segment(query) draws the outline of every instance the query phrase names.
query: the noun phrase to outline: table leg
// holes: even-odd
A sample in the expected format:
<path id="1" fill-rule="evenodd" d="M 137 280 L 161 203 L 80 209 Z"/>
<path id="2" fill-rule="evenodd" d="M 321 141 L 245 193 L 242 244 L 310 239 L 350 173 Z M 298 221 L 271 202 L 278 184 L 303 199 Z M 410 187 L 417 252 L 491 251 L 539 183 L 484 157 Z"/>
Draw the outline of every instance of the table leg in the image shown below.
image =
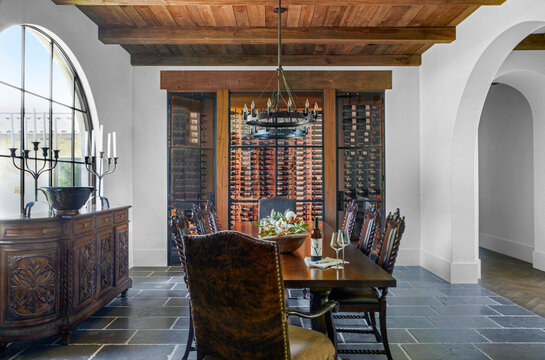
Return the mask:
<path id="1" fill-rule="evenodd" d="M 337 340 L 336 331 L 334 326 L 331 312 L 329 312 L 322 317 L 312 320 L 312 329 L 319 331 L 325 334 L 329 337 L 333 344 L 336 350 L 337 348 Z M 328 297 L 332 289 L 311 289 L 310 294 L 310 308 L 311 312 L 318 309 L 328 301 Z"/>

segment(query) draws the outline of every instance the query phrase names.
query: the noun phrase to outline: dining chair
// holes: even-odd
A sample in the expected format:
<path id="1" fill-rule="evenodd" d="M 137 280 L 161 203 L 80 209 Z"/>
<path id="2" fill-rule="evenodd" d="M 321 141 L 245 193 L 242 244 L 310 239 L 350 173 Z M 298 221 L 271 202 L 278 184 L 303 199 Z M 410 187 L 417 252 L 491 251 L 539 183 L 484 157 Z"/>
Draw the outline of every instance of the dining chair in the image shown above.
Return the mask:
<path id="1" fill-rule="evenodd" d="M 364 316 L 356 315 L 335 315 L 333 319 L 353 319 L 364 318 L 371 329 L 353 329 L 337 328 L 337 332 L 364 333 L 370 333 L 375 335 L 376 341 L 383 344 L 384 350 L 355 350 L 347 349 L 339 350 L 339 354 L 385 354 L 389 360 L 393 359 L 392 358 L 387 335 L 386 314 L 387 306 L 386 301 L 386 297 L 388 293 L 388 288 L 335 288 L 330 292 L 329 299 L 338 302 L 340 311 L 345 312 L 353 312 L 364 313 Z M 405 218 L 400 216 L 399 209 L 394 214 L 389 214 L 385 222 L 384 231 L 378 244 L 378 251 L 376 261 L 379 266 L 390 274 L 392 274 L 399 249 L 400 241 L 405 229 Z M 376 313 L 379 313 L 380 334 L 376 325 Z"/>
<path id="2" fill-rule="evenodd" d="M 342 228 L 343 234 L 349 233 L 348 234 L 349 238 L 350 238 L 353 230 L 357 215 L 358 211 L 358 206 L 356 201 L 352 200 L 348 205 L 345 210 L 345 213 Z"/>
<path id="3" fill-rule="evenodd" d="M 375 204 L 374 206 L 368 209 L 364 212 L 363 219 L 357 247 L 367 256 L 369 256 L 374 244 L 376 244 L 377 238 L 381 238 L 376 234 L 380 234 L 381 228 L 381 212 Z"/>
<path id="4" fill-rule="evenodd" d="M 184 281 L 187 287 L 187 276 L 183 236 L 189 235 L 189 223 L 184 211 L 173 208 L 170 219 L 170 226 L 173 238 L 174 238 L 180 260 L 180 266 Z M 192 319 L 190 311 L 189 318 L 189 331 L 184 354 L 181 360 L 187 360 L 191 351 L 195 351 L 196 350 L 193 344 L 194 338 L 194 331 Z M 189 301 L 189 307 L 191 310 L 191 298 Z"/>
<path id="5" fill-rule="evenodd" d="M 309 319 L 313 319 L 323 316 L 336 307 L 336 302 L 329 302 L 314 313 L 304 313 L 285 308 L 284 289 L 277 243 L 253 238 L 242 233 L 231 231 L 222 231 L 217 233 L 202 235 L 188 235 L 183 237 L 188 278 L 188 288 L 192 301 L 191 309 L 196 339 L 197 359 L 217 360 L 246 359 L 259 360 L 282 359 L 303 360 L 307 359 L 324 360 L 333 360 L 336 356 L 336 351 L 330 339 L 322 333 L 288 324 L 288 316 L 293 315 Z"/>
<path id="6" fill-rule="evenodd" d="M 192 212 L 192 220 L 199 235 L 214 233 L 220 231 L 220 227 L 219 223 L 217 219 L 217 215 L 214 204 L 208 200 L 201 208 L 201 204 L 197 202 L 193 203 Z"/>
<path id="7" fill-rule="evenodd" d="M 280 197 L 270 197 L 272 198 L 260 199 L 258 205 L 259 208 L 258 213 L 258 219 L 260 220 L 267 217 L 271 214 L 271 209 L 283 213 L 288 209 L 296 212 L 296 203 L 295 199 L 291 199 Z"/>

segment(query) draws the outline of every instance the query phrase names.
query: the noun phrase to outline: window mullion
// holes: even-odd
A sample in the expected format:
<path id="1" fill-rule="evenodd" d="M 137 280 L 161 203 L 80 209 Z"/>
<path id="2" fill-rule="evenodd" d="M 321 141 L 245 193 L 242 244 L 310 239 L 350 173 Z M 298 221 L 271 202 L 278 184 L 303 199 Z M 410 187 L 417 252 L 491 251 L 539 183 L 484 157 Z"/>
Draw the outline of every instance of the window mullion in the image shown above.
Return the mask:
<path id="1" fill-rule="evenodd" d="M 49 135 L 48 133 L 50 151 L 49 156 L 49 160 L 52 161 L 53 157 L 53 131 L 52 133 L 53 125 L 53 101 L 52 103 L 53 95 L 53 72 L 54 50 L 54 46 L 53 41 L 50 40 L 50 65 L 49 91 Z M 49 186 L 53 186 L 53 181 L 54 171 L 49 171 Z M 44 148 L 46 145 L 44 143 Z"/>

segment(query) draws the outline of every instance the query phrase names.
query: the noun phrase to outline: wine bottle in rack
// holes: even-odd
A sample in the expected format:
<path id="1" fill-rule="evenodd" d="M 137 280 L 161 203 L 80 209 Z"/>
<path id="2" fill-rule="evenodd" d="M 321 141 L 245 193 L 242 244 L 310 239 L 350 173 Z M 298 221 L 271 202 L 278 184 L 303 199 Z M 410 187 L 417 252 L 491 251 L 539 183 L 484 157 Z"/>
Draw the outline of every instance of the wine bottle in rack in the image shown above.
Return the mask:
<path id="1" fill-rule="evenodd" d="M 315 261 L 323 259 L 322 258 L 322 234 L 319 228 L 318 223 L 318 219 L 316 216 L 314 219 L 314 228 L 311 234 L 311 261 Z"/>

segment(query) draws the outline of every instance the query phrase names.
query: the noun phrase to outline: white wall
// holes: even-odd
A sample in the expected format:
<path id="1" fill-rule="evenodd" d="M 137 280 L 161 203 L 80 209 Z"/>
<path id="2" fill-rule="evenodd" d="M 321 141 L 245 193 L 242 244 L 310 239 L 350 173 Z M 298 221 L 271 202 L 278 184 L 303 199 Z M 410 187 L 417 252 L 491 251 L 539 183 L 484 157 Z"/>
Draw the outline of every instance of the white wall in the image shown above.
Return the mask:
<path id="1" fill-rule="evenodd" d="M 530 105 L 522 93 L 508 85 L 498 84 L 491 87 L 486 100 L 480 120 L 478 144 L 479 152 L 479 162 L 480 246 L 531 263 L 534 247 L 534 232 L 533 145 L 533 119 Z"/>
<path id="2" fill-rule="evenodd" d="M 545 24 L 545 2 L 538 0 L 506 1 L 502 6 L 481 7 L 457 27 L 457 40 L 450 44 L 436 45 L 424 54 L 420 70 L 421 146 L 422 265 L 442 277 L 452 282 L 476 282 L 479 276 L 478 244 L 479 204 L 478 194 L 477 137 L 479 120 L 486 96 L 499 68 L 515 46 L 525 37 Z"/>
<path id="3" fill-rule="evenodd" d="M 134 108 L 133 117 L 134 125 L 133 134 L 135 143 L 134 152 L 134 239 L 133 248 L 135 265 L 165 265 L 167 260 L 167 118 L 167 93 L 159 88 L 160 70 L 248 70 L 248 68 L 232 67 L 199 68 L 165 67 L 135 67 L 133 71 L 134 94 L 133 98 Z M 419 131 L 419 69 L 414 67 L 393 68 L 393 89 L 386 92 L 385 106 L 386 122 L 386 172 L 387 210 L 392 211 L 399 207 L 406 218 L 406 229 L 402 242 L 398 260 L 398 265 L 420 265 L 420 226 Z M 287 70 L 324 70 L 324 68 L 308 68 L 286 67 Z M 384 70 L 384 68 L 353 68 L 355 70 Z M 274 68 L 249 68 L 256 70 L 270 70 Z M 329 68 L 327 70 L 347 70 L 347 68 Z"/>
<path id="4" fill-rule="evenodd" d="M 132 172 L 132 70 L 128 53 L 117 45 L 104 46 L 97 38 L 98 27 L 75 6 L 57 6 L 52 1 L 34 0 L 4 0 L 0 5 L 0 31 L 14 25 L 27 24 L 32 24 L 40 26 L 55 34 L 65 45 L 65 50 L 69 50 L 77 61 L 75 65 L 82 76 L 89 100 L 97 106 L 91 106 L 94 123 L 104 124 L 105 132 L 118 131 L 118 155 L 120 159 L 116 173 L 105 178 L 105 196 L 109 198 L 112 205 L 117 204 L 132 204 L 133 195 Z"/>

